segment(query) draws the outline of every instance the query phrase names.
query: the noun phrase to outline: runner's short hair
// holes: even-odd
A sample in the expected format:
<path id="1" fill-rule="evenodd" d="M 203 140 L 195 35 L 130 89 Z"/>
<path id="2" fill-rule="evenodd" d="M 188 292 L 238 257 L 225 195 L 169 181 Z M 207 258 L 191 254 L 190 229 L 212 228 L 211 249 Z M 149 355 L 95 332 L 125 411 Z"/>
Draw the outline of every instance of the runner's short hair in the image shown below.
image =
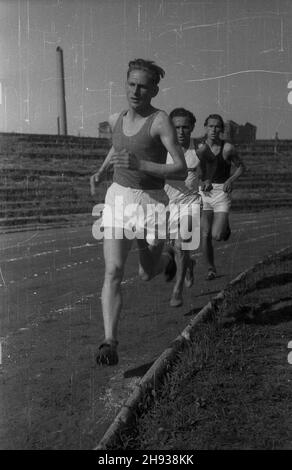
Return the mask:
<path id="1" fill-rule="evenodd" d="M 176 108 L 172 110 L 169 115 L 170 119 L 174 118 L 175 117 L 187 117 L 190 121 L 192 127 L 194 126 L 196 122 L 196 118 L 192 112 L 183 108 Z"/>
<path id="2" fill-rule="evenodd" d="M 225 126 L 223 118 L 222 119 L 221 115 L 217 114 L 210 114 L 206 119 L 204 123 L 204 127 L 206 127 L 208 124 L 209 119 L 216 119 L 220 122 L 223 132 L 225 127 Z"/>
<path id="3" fill-rule="evenodd" d="M 128 65 L 127 78 L 128 78 L 131 71 L 136 70 L 142 70 L 148 72 L 151 76 L 156 86 L 161 81 L 159 80 L 165 76 L 165 71 L 153 61 L 141 59 L 142 58 L 131 60 Z"/>

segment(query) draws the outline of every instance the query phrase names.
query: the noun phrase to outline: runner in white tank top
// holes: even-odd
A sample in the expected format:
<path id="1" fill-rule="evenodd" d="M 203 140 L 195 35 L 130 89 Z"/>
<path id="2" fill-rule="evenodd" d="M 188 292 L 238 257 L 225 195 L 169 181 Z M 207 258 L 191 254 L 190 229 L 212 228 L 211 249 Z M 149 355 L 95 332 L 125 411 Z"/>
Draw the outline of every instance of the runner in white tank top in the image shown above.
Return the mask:
<path id="1" fill-rule="evenodd" d="M 169 114 L 177 133 L 178 140 L 183 149 L 188 170 L 188 175 L 185 181 L 168 181 L 165 186 L 165 190 L 169 198 L 169 237 L 175 248 L 175 258 L 177 267 L 176 280 L 170 301 L 170 307 L 178 307 L 182 305 L 183 301 L 182 295 L 184 283 L 190 288 L 193 284 L 193 272 L 194 260 L 189 256 L 199 244 L 200 230 L 200 212 L 199 179 L 199 161 L 191 139 L 191 133 L 193 132 L 196 120 L 195 116 L 189 111 L 183 108 L 176 108 Z M 167 162 L 173 161 L 169 154 L 167 156 Z"/>

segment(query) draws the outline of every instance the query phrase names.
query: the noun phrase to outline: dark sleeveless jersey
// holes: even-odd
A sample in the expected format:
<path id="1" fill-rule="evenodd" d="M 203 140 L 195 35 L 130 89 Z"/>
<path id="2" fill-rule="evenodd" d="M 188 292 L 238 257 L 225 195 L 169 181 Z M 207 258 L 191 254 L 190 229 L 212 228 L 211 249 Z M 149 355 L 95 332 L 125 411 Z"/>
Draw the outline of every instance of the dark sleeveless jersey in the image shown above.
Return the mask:
<path id="1" fill-rule="evenodd" d="M 128 111 L 123 111 L 120 115 L 113 130 L 112 143 L 114 148 L 117 153 L 124 149 L 133 154 L 140 160 L 144 160 L 162 164 L 166 163 L 167 150 L 166 149 L 158 138 L 156 139 L 150 135 L 150 130 L 154 119 L 160 110 L 156 111 L 148 117 L 140 130 L 134 136 L 126 136 L 123 131 L 123 117 Z M 162 189 L 164 186 L 164 179 L 150 175 L 142 171 L 126 169 L 127 168 L 114 168 L 113 181 L 123 186 L 132 188 L 145 190 L 149 189 Z"/>
<path id="2" fill-rule="evenodd" d="M 212 178 L 212 183 L 219 184 L 223 184 L 230 177 L 231 167 L 231 162 L 224 159 L 223 156 L 224 141 L 223 140 L 220 151 L 216 156 L 213 152 L 207 143 L 208 142 L 205 142 L 208 152 L 210 152 L 210 156 L 216 157 L 216 161 L 217 163 L 215 172 Z"/>

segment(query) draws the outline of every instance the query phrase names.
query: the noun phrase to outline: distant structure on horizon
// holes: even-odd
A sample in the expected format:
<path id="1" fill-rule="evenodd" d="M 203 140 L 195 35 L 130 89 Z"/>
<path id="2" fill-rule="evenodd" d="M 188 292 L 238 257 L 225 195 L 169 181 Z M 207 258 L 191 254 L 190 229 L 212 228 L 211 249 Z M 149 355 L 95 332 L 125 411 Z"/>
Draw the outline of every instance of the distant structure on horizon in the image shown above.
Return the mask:
<path id="1" fill-rule="evenodd" d="M 231 120 L 227 120 L 225 124 L 224 140 L 227 140 L 235 144 L 244 143 L 252 143 L 256 141 L 256 135 L 257 127 L 254 125 L 248 122 L 244 125 L 240 125 L 235 122 Z"/>
<path id="2" fill-rule="evenodd" d="M 108 122 L 106 121 L 99 123 L 98 128 L 98 137 L 100 138 L 104 138 L 111 139 L 112 134 L 110 126 Z"/>

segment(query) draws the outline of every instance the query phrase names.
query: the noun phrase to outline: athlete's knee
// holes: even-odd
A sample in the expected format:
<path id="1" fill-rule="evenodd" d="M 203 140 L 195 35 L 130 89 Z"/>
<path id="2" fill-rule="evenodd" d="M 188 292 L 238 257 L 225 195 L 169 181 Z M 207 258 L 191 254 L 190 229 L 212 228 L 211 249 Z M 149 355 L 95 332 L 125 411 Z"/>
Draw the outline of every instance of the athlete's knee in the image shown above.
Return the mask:
<path id="1" fill-rule="evenodd" d="M 147 260 L 141 259 L 139 265 L 139 278 L 143 281 L 149 281 L 152 279 L 153 275 L 153 268 L 152 263 Z"/>
<path id="2" fill-rule="evenodd" d="M 181 242 L 176 248 L 175 246 L 175 253 L 176 259 L 181 260 L 183 260 L 188 257 L 188 250 L 183 249 Z M 187 243 L 190 241 L 188 240 L 184 241 L 183 242 L 183 243 Z"/>
<path id="3" fill-rule="evenodd" d="M 212 232 L 212 239 L 216 241 L 222 241 L 224 237 L 224 233 L 222 232 L 215 231 L 217 232 Z"/>
<path id="4" fill-rule="evenodd" d="M 201 233 L 201 238 L 204 239 L 211 239 L 212 235 L 211 230 L 206 228 L 202 228 Z"/>
<path id="5" fill-rule="evenodd" d="M 153 276 L 151 274 L 144 272 L 142 273 L 140 273 L 139 276 L 142 281 L 147 282 L 151 280 Z"/>
<path id="6" fill-rule="evenodd" d="M 175 239 L 173 246 L 174 249 L 177 254 L 177 252 L 179 253 L 181 251 L 182 243 L 183 240 L 179 239 Z"/>
<path id="7" fill-rule="evenodd" d="M 214 238 L 212 239 L 219 242 L 223 240 L 223 237 L 219 235 L 215 235 L 211 238 Z"/>
<path id="8" fill-rule="evenodd" d="M 123 275 L 123 267 L 115 264 L 112 265 L 108 266 L 107 266 L 105 270 L 105 280 L 109 282 L 116 283 L 118 283 L 122 281 Z"/>
<path id="9" fill-rule="evenodd" d="M 153 276 L 151 270 L 146 270 L 142 267 L 140 265 L 139 270 L 139 276 L 142 281 L 146 281 L 146 282 L 151 280 Z"/>

